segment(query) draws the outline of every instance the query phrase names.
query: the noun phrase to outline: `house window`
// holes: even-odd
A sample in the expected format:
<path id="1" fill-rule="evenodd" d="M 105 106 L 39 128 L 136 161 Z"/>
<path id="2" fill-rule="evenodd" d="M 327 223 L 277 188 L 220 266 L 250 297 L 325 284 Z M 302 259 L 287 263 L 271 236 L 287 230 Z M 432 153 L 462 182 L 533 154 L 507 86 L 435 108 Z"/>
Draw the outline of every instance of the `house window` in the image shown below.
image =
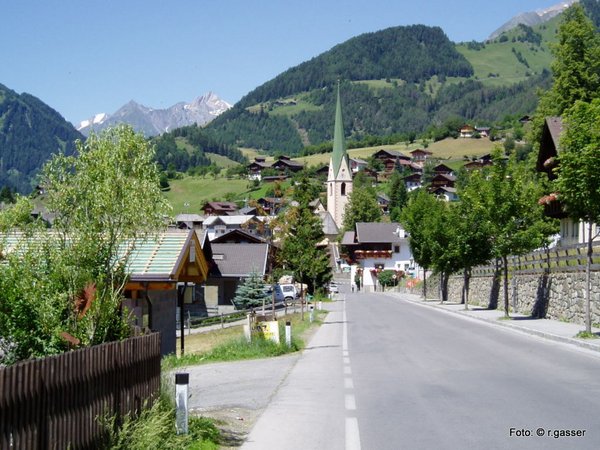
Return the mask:
<path id="1" fill-rule="evenodd" d="M 344 196 L 346 195 L 346 185 L 347 184 L 343 183 L 341 185 L 341 195 Z"/>
<path id="2" fill-rule="evenodd" d="M 394 253 L 400 253 L 400 247 L 399 245 L 395 245 L 394 248 Z"/>

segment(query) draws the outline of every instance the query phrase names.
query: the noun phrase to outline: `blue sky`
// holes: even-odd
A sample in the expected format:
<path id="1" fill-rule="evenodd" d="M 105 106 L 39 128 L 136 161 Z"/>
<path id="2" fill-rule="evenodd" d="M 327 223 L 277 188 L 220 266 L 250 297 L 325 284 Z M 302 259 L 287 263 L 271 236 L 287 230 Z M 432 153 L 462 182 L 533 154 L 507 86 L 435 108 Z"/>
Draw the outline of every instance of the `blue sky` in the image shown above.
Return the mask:
<path id="1" fill-rule="evenodd" d="M 399 25 L 422 24 L 441 27 L 452 41 L 482 40 L 517 13 L 550 7 L 559 0 L 411 0 L 351 0 L 345 1 L 315 0 L 119 0 L 101 0 L 94 2 L 79 0 L 0 0 L 1 21 L 0 32 L 0 83 L 20 93 L 27 92 L 36 96 L 62 114 L 67 120 L 76 123 L 100 112 L 112 113 L 131 99 L 153 108 L 165 108 L 179 101 L 189 101 L 211 90 L 228 102 L 234 103 L 251 90 L 285 70 L 311 58 L 356 35 Z"/>

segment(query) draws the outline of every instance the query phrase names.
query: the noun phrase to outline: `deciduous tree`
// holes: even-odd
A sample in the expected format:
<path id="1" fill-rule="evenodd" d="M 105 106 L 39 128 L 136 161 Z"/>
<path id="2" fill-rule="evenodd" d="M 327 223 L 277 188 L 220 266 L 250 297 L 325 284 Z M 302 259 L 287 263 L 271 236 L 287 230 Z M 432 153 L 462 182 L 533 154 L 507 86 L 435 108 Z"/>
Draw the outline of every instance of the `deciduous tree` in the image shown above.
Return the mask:
<path id="1" fill-rule="evenodd" d="M 598 232 L 593 237 L 593 223 L 600 224 L 600 99 L 596 99 L 589 103 L 578 101 L 565 114 L 566 129 L 561 140 L 561 151 L 559 155 L 558 177 L 555 183 L 559 194 L 559 198 L 571 219 L 587 222 L 587 241 L 586 286 L 586 331 L 591 334 L 591 274 L 590 276 L 593 250 L 592 243 Z"/>

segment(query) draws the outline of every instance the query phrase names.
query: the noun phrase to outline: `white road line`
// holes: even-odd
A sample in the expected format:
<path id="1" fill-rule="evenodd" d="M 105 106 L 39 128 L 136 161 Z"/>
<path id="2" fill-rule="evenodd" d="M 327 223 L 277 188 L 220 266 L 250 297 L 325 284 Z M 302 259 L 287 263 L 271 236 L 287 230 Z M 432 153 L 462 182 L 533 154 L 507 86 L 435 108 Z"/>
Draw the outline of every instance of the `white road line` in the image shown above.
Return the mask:
<path id="1" fill-rule="evenodd" d="M 356 403 L 355 396 L 352 394 L 346 394 L 345 397 L 345 406 L 346 410 L 356 410 Z"/>
<path id="2" fill-rule="evenodd" d="M 358 422 L 357 418 L 353 417 L 346 417 L 346 441 L 345 450 L 361 450 Z"/>
<path id="3" fill-rule="evenodd" d="M 350 377 L 346 377 L 348 378 L 344 378 L 344 388 L 347 389 L 354 389 L 353 379 Z"/>
<path id="4" fill-rule="evenodd" d="M 345 304 L 344 302 L 343 321 L 343 331 L 342 329 L 343 334 L 342 338 L 343 338 L 342 346 L 342 350 L 344 351 L 348 351 L 348 343 L 347 322 L 347 318 L 345 308 Z"/>
<path id="5" fill-rule="evenodd" d="M 345 364 L 349 365 L 350 363 L 350 358 L 348 357 L 344 357 L 343 360 L 344 364 Z"/>
<path id="6" fill-rule="evenodd" d="M 344 369 L 344 375 L 351 375 L 352 371 L 351 372 L 351 367 L 347 366 L 345 366 Z"/>

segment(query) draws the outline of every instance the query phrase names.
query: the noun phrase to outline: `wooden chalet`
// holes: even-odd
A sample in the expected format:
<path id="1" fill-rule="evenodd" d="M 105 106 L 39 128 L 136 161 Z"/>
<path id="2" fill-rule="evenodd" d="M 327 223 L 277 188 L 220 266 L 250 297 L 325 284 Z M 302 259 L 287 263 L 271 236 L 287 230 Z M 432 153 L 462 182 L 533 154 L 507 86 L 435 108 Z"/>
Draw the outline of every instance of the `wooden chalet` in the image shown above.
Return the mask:
<path id="1" fill-rule="evenodd" d="M 475 132 L 475 128 L 471 125 L 465 124 L 459 130 L 459 134 L 461 138 L 472 138 Z"/>
<path id="2" fill-rule="evenodd" d="M 430 189 L 430 193 L 448 202 L 457 201 L 458 197 L 456 188 L 452 187 L 444 186 L 440 186 Z"/>
<path id="3" fill-rule="evenodd" d="M 390 159 L 396 161 L 397 159 L 409 161 L 411 160 L 411 158 L 398 151 L 392 150 L 381 149 L 373 154 L 373 158 L 378 159 L 382 161 L 388 160 Z"/>
<path id="4" fill-rule="evenodd" d="M 561 117 L 547 117 L 545 121 L 540 144 L 536 166 L 537 171 L 546 173 L 549 180 L 553 180 L 557 178 L 555 171 L 558 165 L 557 160 L 560 147 L 560 136 L 564 129 Z M 544 205 L 544 211 L 547 216 L 559 219 L 566 219 L 567 215 L 557 198 L 556 194 L 550 194 L 540 199 L 540 203 Z"/>
<path id="5" fill-rule="evenodd" d="M 437 173 L 432 179 L 430 184 L 430 188 L 433 189 L 439 187 L 454 187 L 456 181 L 456 177 L 452 175 L 448 175 L 440 173 Z"/>
<path id="6" fill-rule="evenodd" d="M 234 214 L 238 208 L 236 203 L 230 202 L 206 202 L 201 208 L 205 215 L 225 215 Z"/>
<path id="7" fill-rule="evenodd" d="M 287 171 L 296 172 L 300 171 L 305 167 L 302 163 L 295 161 L 291 160 L 288 156 L 280 156 L 277 161 L 274 162 L 271 166 L 272 168 L 283 171 Z"/>
<path id="8" fill-rule="evenodd" d="M 125 299 L 123 305 L 129 310 L 136 325 L 161 332 L 161 354 L 175 353 L 176 347 L 176 330 L 177 308 L 185 308 L 185 303 L 189 303 L 192 296 L 193 286 L 204 283 L 208 277 L 209 265 L 205 257 L 195 231 L 167 231 L 154 238 L 134 241 L 134 249 L 128 259 L 127 270 L 130 275 L 125 288 Z M 125 244 L 120 251 L 125 254 L 130 245 Z"/>
<path id="9" fill-rule="evenodd" d="M 414 173 L 405 177 L 404 178 L 404 182 L 407 190 L 410 191 L 421 187 L 422 185 L 421 178 L 422 180 L 422 175 L 419 173 Z"/>
<path id="10" fill-rule="evenodd" d="M 176 351 L 176 312 L 192 295 L 193 286 L 204 283 L 208 276 L 209 265 L 194 230 L 178 230 L 170 229 L 152 237 L 126 241 L 118 249 L 117 258 L 125 263 L 125 270 L 127 277 L 123 292 L 123 314 L 128 314 L 131 325 L 161 333 L 161 354 L 165 355 Z M 18 251 L 18 246 L 24 239 L 38 241 L 49 239 L 55 235 L 51 230 L 27 237 L 19 233 L 3 236 L 4 252 Z"/>
<path id="11" fill-rule="evenodd" d="M 411 155 L 413 163 L 414 162 L 420 164 L 424 163 L 433 153 L 427 150 L 423 149 L 416 149 L 409 152 Z"/>
<path id="12" fill-rule="evenodd" d="M 263 170 L 271 167 L 271 164 L 267 163 L 264 157 L 255 157 L 255 160 L 246 166 L 248 173 L 248 177 L 251 179 L 256 179 L 260 180 Z"/>
<path id="13" fill-rule="evenodd" d="M 433 168 L 434 173 L 437 174 L 450 175 L 454 175 L 454 173 L 453 169 L 448 166 L 444 164 L 439 164 Z"/>

